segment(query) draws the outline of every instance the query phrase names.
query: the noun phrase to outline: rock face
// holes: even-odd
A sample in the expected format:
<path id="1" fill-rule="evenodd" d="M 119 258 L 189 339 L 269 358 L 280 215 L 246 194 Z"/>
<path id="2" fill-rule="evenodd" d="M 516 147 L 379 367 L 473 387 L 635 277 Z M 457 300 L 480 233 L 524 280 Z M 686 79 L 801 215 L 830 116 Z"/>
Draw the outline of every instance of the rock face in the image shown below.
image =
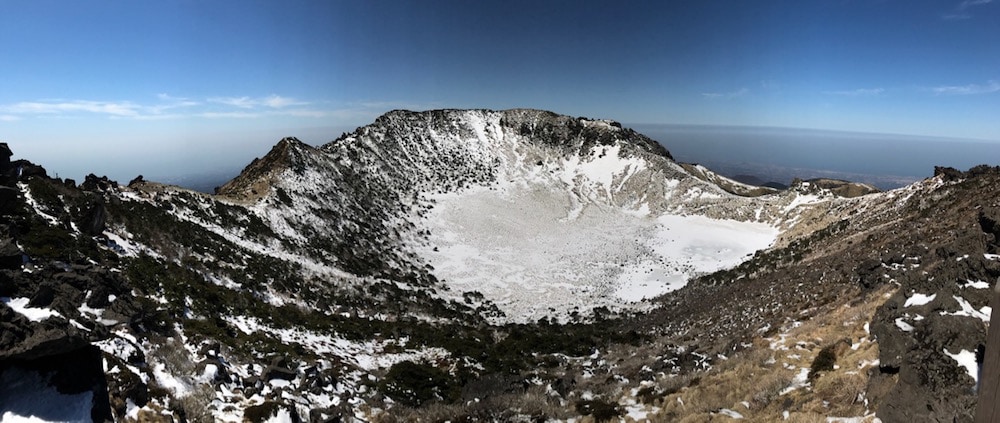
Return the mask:
<path id="1" fill-rule="evenodd" d="M 9 147 L 7 143 L 0 143 L 0 173 L 5 173 L 10 167 L 10 158 L 13 154 Z"/>
<path id="2" fill-rule="evenodd" d="M 13 184 L 16 179 L 14 172 L 13 166 L 11 165 L 10 158 L 13 154 L 7 143 L 0 143 L 0 186 L 9 186 Z M 10 200 L 0 198 L 5 203 Z"/>
<path id="3" fill-rule="evenodd" d="M 881 390 L 880 384 L 892 386 L 879 409 L 879 414 L 886 422 L 925 419 L 933 421 L 971 421 L 976 405 L 975 388 L 979 371 L 976 356 L 985 343 L 992 287 L 1000 274 L 1000 264 L 996 259 L 996 229 L 993 224 L 998 216 L 995 183 L 1000 173 L 985 167 L 968 172 L 938 172 L 945 179 L 953 182 L 937 190 L 948 200 L 932 205 L 923 199 L 915 210 L 917 217 L 910 221 L 910 233 L 902 239 L 912 248 L 897 259 L 882 259 L 879 271 L 917 264 L 922 272 L 897 276 L 892 272 L 888 272 L 901 287 L 877 312 L 871 326 L 880 346 L 880 368 L 872 383 L 872 390 Z M 911 260 L 919 255 L 919 263 Z"/>
<path id="4" fill-rule="evenodd" d="M 105 270 L 91 265 L 73 265 L 38 257 L 28 264 L 30 272 L 22 271 L 27 255 L 17 244 L 21 243 L 31 245 L 35 251 L 51 251 L 47 243 L 64 242 L 59 236 L 52 238 L 45 225 L 27 214 L 29 207 L 16 183 L 31 178 L 44 178 L 45 170 L 26 161 L 9 162 L 10 150 L 6 144 L 0 144 L 0 173 L 3 177 L 0 189 L 0 295 L 4 302 L 0 305 L 0 375 L 9 370 L 17 369 L 40 373 L 61 395 L 91 394 L 93 401 L 90 417 L 95 421 L 113 421 L 109 404 L 107 383 L 104 376 L 103 353 L 90 343 L 106 338 L 109 331 L 102 325 L 77 317 L 88 293 L 111 292 L 122 294 L 120 282 L 107 284 L 116 278 Z M 87 324 L 71 324 L 69 319 L 81 320 Z M 58 181 L 44 181 L 54 184 Z"/>

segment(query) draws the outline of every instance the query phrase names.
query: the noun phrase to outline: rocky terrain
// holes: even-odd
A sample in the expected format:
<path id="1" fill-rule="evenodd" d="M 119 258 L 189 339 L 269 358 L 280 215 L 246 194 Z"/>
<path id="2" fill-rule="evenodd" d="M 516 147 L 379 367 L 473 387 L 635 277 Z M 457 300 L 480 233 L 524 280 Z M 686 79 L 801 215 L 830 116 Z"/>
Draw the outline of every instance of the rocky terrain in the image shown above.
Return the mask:
<path id="1" fill-rule="evenodd" d="M 319 148 L 286 137 L 212 196 L 138 178 L 125 185 L 92 175 L 80 182 L 49 177 L 44 168 L 24 160 L 10 161 L 10 148 L 0 146 L 0 417 L 59 421 L 538 421 L 561 420 L 709 421 L 719 419 L 814 421 L 971 421 L 976 403 L 977 358 L 991 314 L 988 295 L 1000 273 L 1000 169 L 983 166 L 964 172 L 941 167 L 923 181 L 889 192 L 836 180 L 795 181 L 787 190 L 752 187 L 720 176 L 702 166 L 677 164 L 661 145 L 615 122 L 564 116 L 537 110 L 477 111 L 442 110 L 425 112 L 394 111 Z"/>

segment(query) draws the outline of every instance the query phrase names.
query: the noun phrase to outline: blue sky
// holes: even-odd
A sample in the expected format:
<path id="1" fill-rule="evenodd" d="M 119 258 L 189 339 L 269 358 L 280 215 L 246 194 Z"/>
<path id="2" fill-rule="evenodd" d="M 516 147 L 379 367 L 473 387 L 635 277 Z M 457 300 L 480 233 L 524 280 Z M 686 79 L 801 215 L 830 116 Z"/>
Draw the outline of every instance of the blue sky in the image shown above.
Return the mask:
<path id="1" fill-rule="evenodd" d="M 126 180 L 139 172 L 154 176 L 240 167 L 288 134 L 314 144 L 325 143 L 391 109 L 533 107 L 564 113 L 642 123 L 775 126 L 1000 140 L 1000 0 L 746 1 L 742 0 L 598 2 L 582 1 L 92 1 L 5 1 L 0 3 L 0 140 L 10 143 L 16 155 L 42 164 L 61 176 L 78 178 L 90 171 Z"/>

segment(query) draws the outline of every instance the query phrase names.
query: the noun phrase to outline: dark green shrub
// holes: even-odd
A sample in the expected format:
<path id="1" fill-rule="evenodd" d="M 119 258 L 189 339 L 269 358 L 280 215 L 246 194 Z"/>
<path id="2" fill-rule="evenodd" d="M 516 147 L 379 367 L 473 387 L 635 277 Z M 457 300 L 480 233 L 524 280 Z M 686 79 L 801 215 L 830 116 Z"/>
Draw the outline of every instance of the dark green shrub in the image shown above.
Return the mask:
<path id="1" fill-rule="evenodd" d="M 442 370 L 427 364 L 419 364 L 409 361 L 403 361 L 392 366 L 384 379 L 379 385 L 380 391 L 399 403 L 410 406 L 417 407 L 429 401 L 436 400 L 446 402 L 454 402 L 459 396 L 460 392 L 459 388 L 450 375 Z"/>
<path id="2" fill-rule="evenodd" d="M 834 370 L 834 365 L 837 359 L 835 349 L 834 350 L 835 345 L 831 345 L 822 349 L 813 360 L 808 377 L 808 380 L 812 381 L 822 373 L 822 372 Z"/>
<path id="3" fill-rule="evenodd" d="M 576 409 L 580 414 L 593 416 L 596 421 L 609 421 L 618 417 L 621 415 L 621 409 L 616 404 L 599 400 L 583 400 L 576 402 Z"/>
<path id="4" fill-rule="evenodd" d="M 267 421 L 272 417 L 276 416 L 280 407 L 279 403 L 268 401 L 261 404 L 248 407 L 244 410 L 244 421 L 255 423 Z"/>

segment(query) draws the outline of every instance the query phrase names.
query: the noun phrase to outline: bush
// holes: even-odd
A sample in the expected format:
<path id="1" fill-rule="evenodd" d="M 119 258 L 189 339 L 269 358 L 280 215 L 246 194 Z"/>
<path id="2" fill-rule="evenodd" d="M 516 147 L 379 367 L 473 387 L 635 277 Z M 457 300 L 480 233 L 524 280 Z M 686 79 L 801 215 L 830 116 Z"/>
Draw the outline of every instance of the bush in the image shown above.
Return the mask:
<path id="1" fill-rule="evenodd" d="M 417 407 L 429 401 L 436 400 L 446 402 L 452 402 L 459 398 L 460 389 L 447 372 L 426 364 L 419 364 L 409 361 L 403 361 L 392 366 L 384 379 L 379 385 L 379 390 L 394 400 L 405 405 Z"/>
<path id="2" fill-rule="evenodd" d="M 809 382 L 815 380 L 822 372 L 834 370 L 834 365 L 837 359 L 835 349 L 835 345 L 830 345 L 822 349 L 813 360 L 808 377 Z"/>
<path id="3" fill-rule="evenodd" d="M 609 421 L 620 416 L 621 414 L 621 410 L 617 404 L 607 402 L 600 400 L 581 400 L 576 403 L 576 410 L 583 415 L 589 415 L 598 421 Z"/>
<path id="4" fill-rule="evenodd" d="M 275 402 L 268 401 L 261 404 L 248 407 L 244 410 L 244 421 L 255 423 L 264 422 L 269 420 L 273 417 L 277 415 L 280 405 Z"/>

